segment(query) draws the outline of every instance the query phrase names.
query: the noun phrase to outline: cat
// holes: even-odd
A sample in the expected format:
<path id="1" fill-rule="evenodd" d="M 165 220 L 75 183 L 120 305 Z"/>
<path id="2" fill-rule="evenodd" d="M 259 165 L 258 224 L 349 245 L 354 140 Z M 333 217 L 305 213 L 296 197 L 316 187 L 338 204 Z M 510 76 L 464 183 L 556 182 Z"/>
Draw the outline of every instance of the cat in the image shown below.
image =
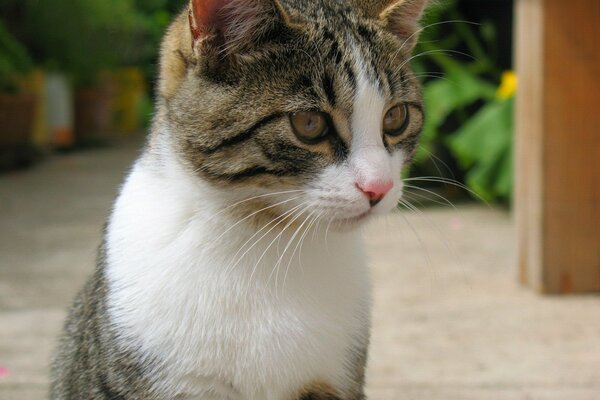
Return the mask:
<path id="1" fill-rule="evenodd" d="M 170 25 L 162 46 L 156 113 L 146 147 L 127 177 L 108 222 L 95 273 L 78 296 L 70 312 L 52 365 L 52 400 L 193 400 L 364 400 L 364 381 L 370 330 L 370 281 L 361 230 L 367 220 L 395 209 L 402 194 L 401 170 L 414 155 L 424 118 L 421 89 L 409 63 L 427 0 L 191 0 L 188 8 Z"/>

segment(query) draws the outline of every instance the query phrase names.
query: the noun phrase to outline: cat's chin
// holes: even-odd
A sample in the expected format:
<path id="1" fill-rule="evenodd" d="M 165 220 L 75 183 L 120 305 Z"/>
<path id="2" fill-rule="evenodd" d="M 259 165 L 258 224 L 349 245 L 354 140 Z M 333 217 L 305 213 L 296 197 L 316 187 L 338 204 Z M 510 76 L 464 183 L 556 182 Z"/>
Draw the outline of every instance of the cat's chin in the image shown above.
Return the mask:
<path id="1" fill-rule="evenodd" d="M 350 232 L 361 228 L 365 226 L 374 219 L 387 215 L 392 212 L 392 210 L 382 209 L 372 209 L 356 216 L 351 217 L 337 218 L 332 221 L 331 226 L 331 230 L 339 232 Z"/>
<path id="2" fill-rule="evenodd" d="M 353 231 L 359 229 L 364 226 L 371 220 L 374 213 L 370 210 L 368 211 L 353 217 L 343 218 L 339 218 L 334 220 L 331 225 L 331 229 L 335 231 L 342 232 L 348 232 Z"/>

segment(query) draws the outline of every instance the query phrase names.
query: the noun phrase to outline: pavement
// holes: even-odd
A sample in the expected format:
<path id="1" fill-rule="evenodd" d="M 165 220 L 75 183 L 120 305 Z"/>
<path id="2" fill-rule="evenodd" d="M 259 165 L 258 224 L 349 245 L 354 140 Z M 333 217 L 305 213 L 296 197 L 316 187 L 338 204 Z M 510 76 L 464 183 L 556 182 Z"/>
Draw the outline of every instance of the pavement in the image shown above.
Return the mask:
<path id="1" fill-rule="evenodd" d="M 456 207 L 424 207 L 420 213 L 402 212 L 372 224 L 367 231 L 375 290 L 373 332 L 367 379 L 369 399 L 395 400 L 600 400 L 600 296 L 543 297 L 518 284 L 513 246 L 514 229 L 508 212 L 474 204 L 463 204 Z M 37 400 L 47 398 L 49 357 L 71 300 L 92 270 L 104 222 L 124 174 L 138 152 L 136 143 L 126 143 L 117 147 L 55 156 L 32 170 L 0 175 L 0 400 Z"/>

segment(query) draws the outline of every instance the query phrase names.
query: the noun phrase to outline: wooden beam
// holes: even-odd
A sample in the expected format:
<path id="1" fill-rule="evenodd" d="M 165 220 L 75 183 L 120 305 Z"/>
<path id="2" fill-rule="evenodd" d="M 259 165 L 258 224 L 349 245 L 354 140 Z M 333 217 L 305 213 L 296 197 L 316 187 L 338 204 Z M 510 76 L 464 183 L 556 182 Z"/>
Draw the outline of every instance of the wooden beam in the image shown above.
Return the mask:
<path id="1" fill-rule="evenodd" d="M 516 64 L 520 82 L 516 115 L 516 161 L 517 181 L 515 203 L 517 226 L 517 251 L 521 280 L 544 293 L 567 293 L 600 291 L 600 0 L 516 0 Z"/>

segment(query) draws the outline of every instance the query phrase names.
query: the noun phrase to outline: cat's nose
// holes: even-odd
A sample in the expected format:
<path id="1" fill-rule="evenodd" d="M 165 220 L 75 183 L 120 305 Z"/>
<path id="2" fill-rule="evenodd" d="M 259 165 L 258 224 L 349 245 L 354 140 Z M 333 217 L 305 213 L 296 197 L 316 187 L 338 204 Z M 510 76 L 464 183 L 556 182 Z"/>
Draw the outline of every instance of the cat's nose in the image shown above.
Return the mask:
<path id="1" fill-rule="evenodd" d="M 369 200 L 371 207 L 373 207 L 377 205 L 393 187 L 394 185 L 393 181 L 385 181 L 363 182 L 365 183 L 359 182 L 356 183 L 357 188 L 365 194 Z"/>

